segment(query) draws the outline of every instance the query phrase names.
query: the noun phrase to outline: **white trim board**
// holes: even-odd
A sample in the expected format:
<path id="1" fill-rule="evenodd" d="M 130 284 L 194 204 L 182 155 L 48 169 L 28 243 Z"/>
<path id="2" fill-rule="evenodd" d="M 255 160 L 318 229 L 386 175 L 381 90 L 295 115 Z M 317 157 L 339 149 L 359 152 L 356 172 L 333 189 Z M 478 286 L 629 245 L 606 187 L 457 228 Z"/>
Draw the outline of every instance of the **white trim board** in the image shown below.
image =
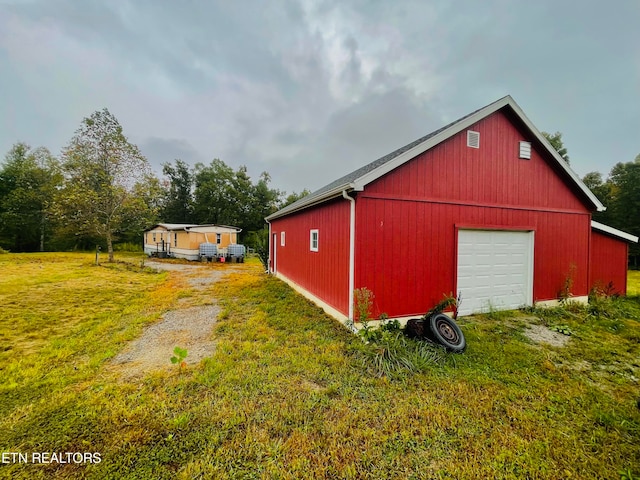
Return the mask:
<path id="1" fill-rule="evenodd" d="M 617 237 L 630 242 L 637 243 L 639 239 L 638 237 L 625 232 L 606 225 L 592 220 L 591 225 L 592 229 Z"/>

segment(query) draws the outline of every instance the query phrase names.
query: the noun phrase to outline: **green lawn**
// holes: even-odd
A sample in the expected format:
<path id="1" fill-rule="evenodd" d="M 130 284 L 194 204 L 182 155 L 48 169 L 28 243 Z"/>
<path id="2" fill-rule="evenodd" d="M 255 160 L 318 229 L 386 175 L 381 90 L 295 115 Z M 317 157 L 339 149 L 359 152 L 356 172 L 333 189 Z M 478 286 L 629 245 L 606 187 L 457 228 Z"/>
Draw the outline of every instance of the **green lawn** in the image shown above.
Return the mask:
<path id="1" fill-rule="evenodd" d="M 619 478 L 640 476 L 640 411 L 636 405 L 640 392 L 640 305 L 638 298 L 601 300 L 588 309 L 582 307 L 471 317 L 460 321 L 469 346 L 462 355 L 441 354 L 417 372 L 378 377 L 371 361 L 385 347 L 366 345 L 281 282 L 264 274 L 258 262 L 248 263 L 210 291 L 192 289 L 178 277 L 138 268 L 139 258 L 131 258 L 132 265 L 92 266 L 91 255 L 67 254 L 0 255 L 0 414 L 0 452 L 99 452 L 100 464 L 2 464 L 1 478 L 251 478 L 270 479 L 325 478 L 514 478 Z M 106 362 L 181 297 L 204 303 L 212 292 L 221 299 L 223 310 L 214 333 L 216 353 L 199 366 L 154 374 L 135 382 L 124 382 Z M 530 321 L 572 333 L 566 348 L 532 344 L 522 333 Z M 628 289 L 637 288 L 640 279 L 631 272 Z"/>
<path id="2" fill-rule="evenodd" d="M 627 294 L 631 296 L 632 295 L 636 296 L 640 295 L 640 270 L 629 270 L 628 273 L 628 277 Z"/>

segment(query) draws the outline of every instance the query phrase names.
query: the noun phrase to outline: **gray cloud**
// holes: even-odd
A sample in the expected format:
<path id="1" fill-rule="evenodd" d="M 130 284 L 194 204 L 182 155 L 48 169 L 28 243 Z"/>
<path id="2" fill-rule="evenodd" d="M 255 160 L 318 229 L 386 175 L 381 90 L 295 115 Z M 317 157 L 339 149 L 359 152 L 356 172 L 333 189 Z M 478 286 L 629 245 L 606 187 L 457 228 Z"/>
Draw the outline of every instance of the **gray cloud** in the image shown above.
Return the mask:
<path id="1" fill-rule="evenodd" d="M 206 159 L 184 139 L 173 139 L 150 137 L 139 145 L 142 152 L 147 158 L 156 172 L 161 172 L 163 164 L 168 163 L 173 163 L 178 159 L 193 165 L 199 162 L 206 162 Z"/>
<path id="2" fill-rule="evenodd" d="M 290 0 L 273 4 L 262 2 L 177 2 L 144 0 L 113 2 L 59 0 L 7 1 L 0 3 L 0 88 L 4 93 L 0 124 L 0 151 L 5 152 L 18 140 L 60 151 L 85 116 L 106 106 L 117 116 L 128 135 L 157 166 L 178 157 L 191 163 L 220 158 L 235 168 L 244 163 L 255 178 L 262 170 L 270 171 L 274 186 L 289 191 L 317 187 L 508 93 L 513 95 L 539 129 L 563 132 L 574 169 L 582 175 L 594 169 L 606 173 L 616 161 L 631 161 L 639 151 L 640 112 L 637 106 L 640 90 L 640 34 L 635 24 L 640 14 L 640 5 L 633 0 L 620 0 L 613 9 L 593 0 L 582 1 L 581 8 L 551 0 L 515 4 L 506 0 L 413 2 Z"/>

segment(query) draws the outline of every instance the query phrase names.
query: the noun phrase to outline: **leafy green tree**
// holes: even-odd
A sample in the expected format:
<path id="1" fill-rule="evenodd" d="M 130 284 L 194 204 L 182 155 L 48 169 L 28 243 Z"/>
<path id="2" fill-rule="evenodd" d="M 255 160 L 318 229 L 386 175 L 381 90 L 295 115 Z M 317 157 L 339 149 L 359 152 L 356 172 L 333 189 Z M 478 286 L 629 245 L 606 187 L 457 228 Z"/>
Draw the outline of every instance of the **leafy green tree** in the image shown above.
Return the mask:
<path id="1" fill-rule="evenodd" d="M 295 192 L 293 192 L 286 197 L 284 201 L 279 207 L 279 208 L 283 208 L 303 198 L 311 193 L 308 189 L 305 189 L 299 193 Z"/>
<path id="2" fill-rule="evenodd" d="M 569 158 L 566 147 L 564 145 L 562 139 L 562 134 L 558 131 L 552 134 L 543 131 L 542 134 L 549 142 L 554 148 L 565 162 L 569 165 Z"/>
<path id="3" fill-rule="evenodd" d="M 16 143 L 7 154 L 0 170 L 0 242 L 15 251 L 44 251 L 47 232 L 51 232 L 52 222 L 50 211 L 53 196 L 62 181 L 60 166 L 56 158 L 44 147 L 33 149 L 25 143 Z"/>
<path id="4" fill-rule="evenodd" d="M 120 230 L 120 236 L 124 241 L 132 243 L 141 243 L 142 237 L 142 232 L 151 225 L 161 221 L 160 213 L 164 205 L 165 195 L 165 190 L 162 186 L 159 179 L 154 174 L 147 174 L 142 180 L 134 185 L 132 195 L 123 207 L 123 220 Z"/>
<path id="5" fill-rule="evenodd" d="M 249 220 L 248 230 L 257 231 L 263 229 L 266 223 L 265 218 L 279 209 L 279 201 L 282 195 L 280 191 L 269 187 L 271 179 L 270 175 L 266 171 L 261 173 L 260 177 L 253 189 L 253 202 L 251 216 Z"/>
<path id="6" fill-rule="evenodd" d="M 610 208 L 613 201 L 612 198 L 612 184 L 608 181 L 604 181 L 601 173 L 597 172 L 590 172 L 585 175 L 582 182 L 591 190 L 607 209 L 605 212 L 594 212 L 592 216 L 594 220 L 607 224 L 611 224 L 611 212 Z"/>
<path id="7" fill-rule="evenodd" d="M 60 219 L 78 235 L 94 233 L 106 241 L 109 261 L 113 262 L 113 242 L 125 224 L 131 220 L 131 216 L 139 204 L 136 199 L 135 185 L 143 182 L 150 171 L 148 161 L 141 153 L 137 146 L 129 142 L 116 118 L 105 108 L 84 119 L 80 127 L 63 153 L 63 166 L 66 177 L 65 185 L 57 197 L 57 212 Z"/>
<path id="8" fill-rule="evenodd" d="M 622 163 L 618 163 L 612 168 L 607 181 L 610 185 L 611 193 L 611 203 L 608 208 L 609 212 L 609 219 L 611 226 L 627 231 L 637 236 L 640 236 L 640 155 L 638 155 L 633 162 Z M 640 247 L 636 244 L 631 244 L 629 251 L 633 257 L 635 263 L 640 252 Z"/>
<path id="9" fill-rule="evenodd" d="M 271 179 L 267 172 L 262 173 L 257 183 L 253 183 L 245 166 L 241 166 L 235 171 L 221 160 L 215 158 L 210 165 L 197 164 L 195 168 L 194 217 L 198 223 L 209 223 L 231 225 L 239 227 L 245 232 L 247 244 L 251 246 L 251 241 L 256 237 L 249 232 L 260 232 L 266 224 L 264 218 L 278 209 L 278 205 L 281 194 L 278 190 L 270 188 L 269 184 Z"/>
<path id="10" fill-rule="evenodd" d="M 253 215 L 254 203 L 254 186 L 248 174 L 246 166 L 240 166 L 234 174 L 231 184 L 231 191 L 235 202 L 230 210 L 229 215 L 230 225 L 240 226 L 245 231 L 251 228 L 251 218 Z"/>
<path id="11" fill-rule="evenodd" d="M 234 211 L 236 201 L 233 189 L 234 171 L 220 159 L 214 159 L 209 166 L 199 163 L 195 165 L 194 216 L 197 223 L 226 224 L 233 225 Z"/>
<path id="12" fill-rule="evenodd" d="M 164 222 L 171 223 L 193 223 L 194 207 L 193 191 L 194 187 L 194 176 L 192 171 L 188 164 L 178 158 L 175 162 L 175 166 L 169 163 L 163 164 L 163 173 L 168 179 L 169 184 L 166 193 L 165 202 L 161 211 L 161 217 Z"/>

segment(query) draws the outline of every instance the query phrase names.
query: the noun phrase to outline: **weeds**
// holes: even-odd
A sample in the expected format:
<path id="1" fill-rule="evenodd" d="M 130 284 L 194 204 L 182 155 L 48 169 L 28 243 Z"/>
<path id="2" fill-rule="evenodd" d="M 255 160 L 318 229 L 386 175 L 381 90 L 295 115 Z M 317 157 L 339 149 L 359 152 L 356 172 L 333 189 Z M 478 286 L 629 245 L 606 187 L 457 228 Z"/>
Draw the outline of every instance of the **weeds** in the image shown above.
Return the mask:
<path id="1" fill-rule="evenodd" d="M 565 302 L 573 297 L 572 289 L 573 291 L 574 280 L 576 273 L 577 268 L 576 264 L 572 262 L 569 267 L 569 270 L 566 274 L 564 279 L 563 284 L 557 295 L 561 302 Z"/>
<path id="2" fill-rule="evenodd" d="M 429 310 L 423 317 L 423 319 L 427 320 L 433 315 L 441 313 L 450 308 L 454 309 L 453 310 L 453 318 L 457 320 L 458 313 L 458 309 L 461 303 L 461 294 L 460 292 L 457 298 L 452 294 L 444 295 L 442 300 Z"/>
<path id="3" fill-rule="evenodd" d="M 573 333 L 571 329 L 568 325 L 555 325 L 550 327 L 550 330 L 560 333 L 564 335 L 569 336 L 573 335 Z"/>
<path id="4" fill-rule="evenodd" d="M 437 365 L 441 364 L 446 354 L 445 349 L 428 341 L 413 340 L 408 338 L 400 331 L 382 331 L 371 348 L 365 355 L 364 365 L 376 376 L 381 377 L 385 376 L 395 378 L 405 377 L 409 373 L 415 373 L 424 371 Z"/>
<path id="5" fill-rule="evenodd" d="M 186 363 L 185 360 L 188 354 L 187 349 L 183 349 L 177 346 L 176 346 L 173 351 L 174 355 L 170 359 L 171 363 L 173 364 L 177 364 L 182 368 L 186 367 Z"/>
<path id="6" fill-rule="evenodd" d="M 375 296 L 372 291 L 365 287 L 354 290 L 354 308 L 355 320 L 361 323 L 365 329 L 367 328 Z"/>
<path id="7" fill-rule="evenodd" d="M 628 469 L 622 470 L 619 472 L 620 478 L 620 480 L 640 480 L 640 475 L 638 475 L 634 474 L 630 468 L 626 468 Z"/>
<path id="8" fill-rule="evenodd" d="M 508 318 L 512 315 L 509 311 L 499 309 L 495 305 L 488 301 L 487 307 L 485 312 L 483 309 L 484 315 L 488 318 L 492 320 L 502 320 Z"/>

